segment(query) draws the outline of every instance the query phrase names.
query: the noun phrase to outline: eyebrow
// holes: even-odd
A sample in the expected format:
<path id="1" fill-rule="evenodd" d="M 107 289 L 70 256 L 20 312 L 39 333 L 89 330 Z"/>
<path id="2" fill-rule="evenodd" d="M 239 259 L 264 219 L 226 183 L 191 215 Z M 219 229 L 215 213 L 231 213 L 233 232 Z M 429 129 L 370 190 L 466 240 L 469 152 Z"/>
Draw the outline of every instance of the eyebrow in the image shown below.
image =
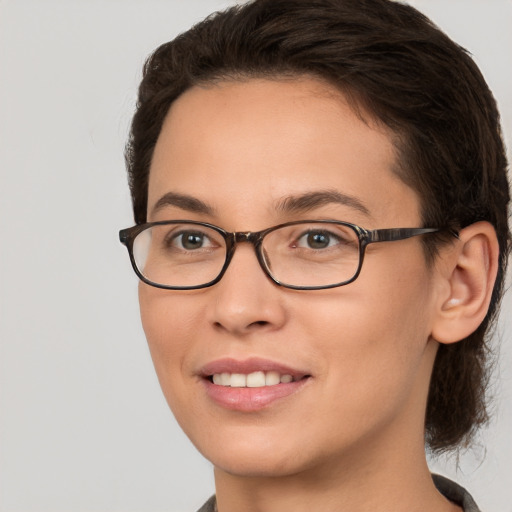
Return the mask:
<path id="1" fill-rule="evenodd" d="M 289 213 L 299 213 L 306 212 L 331 203 L 340 204 L 354 209 L 371 218 L 370 210 L 356 197 L 341 193 L 335 190 L 326 190 L 324 191 L 315 191 L 300 195 L 286 197 L 280 200 L 277 205 L 277 210 Z"/>
<path id="2" fill-rule="evenodd" d="M 174 192 L 168 192 L 159 199 L 152 208 L 151 215 L 155 214 L 166 206 L 173 206 L 192 213 L 197 213 L 211 215 L 213 214 L 214 210 L 213 208 L 204 202 L 192 196 L 187 195 Z"/>
<path id="3" fill-rule="evenodd" d="M 325 190 L 323 191 L 314 191 L 299 195 L 286 196 L 278 201 L 275 207 L 276 211 L 288 213 L 303 213 L 328 204 L 340 204 L 357 210 L 371 218 L 370 210 L 357 198 L 334 190 Z M 161 197 L 152 208 L 151 215 L 153 215 L 167 206 L 173 206 L 189 212 L 210 215 L 214 215 L 214 208 L 201 200 L 189 195 L 172 192 L 168 192 Z"/>

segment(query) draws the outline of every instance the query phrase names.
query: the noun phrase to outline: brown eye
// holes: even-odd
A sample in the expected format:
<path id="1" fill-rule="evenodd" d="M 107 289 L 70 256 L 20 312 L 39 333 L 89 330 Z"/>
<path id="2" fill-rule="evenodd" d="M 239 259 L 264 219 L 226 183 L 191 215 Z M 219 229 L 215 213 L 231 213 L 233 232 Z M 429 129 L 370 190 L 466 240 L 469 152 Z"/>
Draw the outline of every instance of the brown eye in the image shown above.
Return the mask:
<path id="1" fill-rule="evenodd" d="M 330 240 L 330 236 L 324 233 L 311 233 L 307 235 L 307 243 L 309 247 L 316 249 L 321 249 L 329 246 Z"/>
<path id="2" fill-rule="evenodd" d="M 204 239 L 204 235 L 200 235 L 195 233 L 190 233 L 186 234 L 183 234 L 180 236 L 181 244 L 185 249 L 190 250 L 201 248 L 203 245 Z"/>
<path id="3" fill-rule="evenodd" d="M 183 231 L 178 233 L 173 233 L 172 237 L 169 241 L 169 245 L 176 247 L 176 248 L 188 251 L 192 251 L 200 249 L 211 248 L 213 244 L 209 237 L 204 233 L 197 231 Z"/>
<path id="4" fill-rule="evenodd" d="M 340 238 L 332 233 L 322 230 L 316 230 L 305 233 L 299 237 L 296 243 L 296 246 L 299 247 L 318 250 L 327 248 L 332 246 L 341 242 Z"/>

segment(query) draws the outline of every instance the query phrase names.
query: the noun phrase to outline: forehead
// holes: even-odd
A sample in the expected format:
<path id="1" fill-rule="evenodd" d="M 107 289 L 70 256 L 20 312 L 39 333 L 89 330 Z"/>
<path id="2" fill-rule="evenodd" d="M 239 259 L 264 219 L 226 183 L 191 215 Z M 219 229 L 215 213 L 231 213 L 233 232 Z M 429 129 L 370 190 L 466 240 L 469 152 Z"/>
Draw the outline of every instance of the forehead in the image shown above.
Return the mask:
<path id="1" fill-rule="evenodd" d="M 227 209 L 248 210 L 249 206 L 264 209 L 288 195 L 303 194 L 313 190 L 333 190 L 362 199 L 379 217 L 383 208 L 388 211 L 410 207 L 416 212 L 417 201 L 414 192 L 401 182 L 392 170 L 396 162 L 396 152 L 389 133 L 382 127 L 357 115 L 342 93 L 318 80 L 304 78 L 300 80 L 268 80 L 258 79 L 224 82 L 190 89 L 174 102 L 165 120 L 154 153 L 150 172 L 148 210 L 167 192 L 185 193 Z"/>

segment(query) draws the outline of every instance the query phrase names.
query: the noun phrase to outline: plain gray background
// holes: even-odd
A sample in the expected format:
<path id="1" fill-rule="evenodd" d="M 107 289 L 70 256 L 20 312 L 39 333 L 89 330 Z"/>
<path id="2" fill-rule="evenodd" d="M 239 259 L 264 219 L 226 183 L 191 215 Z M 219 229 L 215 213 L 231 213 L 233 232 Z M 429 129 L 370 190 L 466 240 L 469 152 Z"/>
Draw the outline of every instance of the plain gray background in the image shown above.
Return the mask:
<path id="1" fill-rule="evenodd" d="M 0 0 L 0 512 L 35 512 L 194 511 L 214 491 L 210 464 L 201 458 L 175 424 L 159 389 L 139 321 L 135 279 L 124 248 L 117 241 L 117 230 L 133 224 L 122 155 L 143 62 L 150 51 L 211 12 L 234 2 L 215 0 Z M 504 304 L 498 334 L 503 340 L 496 384 L 495 417 L 477 449 L 460 457 L 458 472 L 455 458 L 433 462 L 432 467 L 468 486 L 484 512 L 512 512 L 510 489 L 512 482 L 512 299 L 510 291 Z M 508 0 L 411 0 L 474 55 L 500 103 L 510 159 L 512 120 L 511 94 L 512 2 Z"/>

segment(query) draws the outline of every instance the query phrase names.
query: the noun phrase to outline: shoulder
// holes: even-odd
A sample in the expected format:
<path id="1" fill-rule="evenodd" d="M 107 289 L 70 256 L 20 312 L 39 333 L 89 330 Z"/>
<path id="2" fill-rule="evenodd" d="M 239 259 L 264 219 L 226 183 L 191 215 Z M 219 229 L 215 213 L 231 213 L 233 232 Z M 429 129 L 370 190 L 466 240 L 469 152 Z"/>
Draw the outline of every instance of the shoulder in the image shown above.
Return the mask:
<path id="1" fill-rule="evenodd" d="M 432 475 L 434 483 L 439 491 L 448 499 L 461 506 L 464 512 L 481 512 L 470 494 L 461 486 L 445 477 L 434 474 Z"/>
<path id="2" fill-rule="evenodd" d="M 196 512 L 216 512 L 216 501 L 215 494 L 208 499 L 208 501 Z"/>
<path id="3" fill-rule="evenodd" d="M 480 512 L 480 511 L 470 494 L 461 486 L 445 477 L 440 475 L 432 474 L 433 480 L 438 490 L 447 498 L 463 508 L 464 512 Z M 216 512 L 216 501 L 215 496 L 211 496 L 208 500 L 197 512 Z"/>

